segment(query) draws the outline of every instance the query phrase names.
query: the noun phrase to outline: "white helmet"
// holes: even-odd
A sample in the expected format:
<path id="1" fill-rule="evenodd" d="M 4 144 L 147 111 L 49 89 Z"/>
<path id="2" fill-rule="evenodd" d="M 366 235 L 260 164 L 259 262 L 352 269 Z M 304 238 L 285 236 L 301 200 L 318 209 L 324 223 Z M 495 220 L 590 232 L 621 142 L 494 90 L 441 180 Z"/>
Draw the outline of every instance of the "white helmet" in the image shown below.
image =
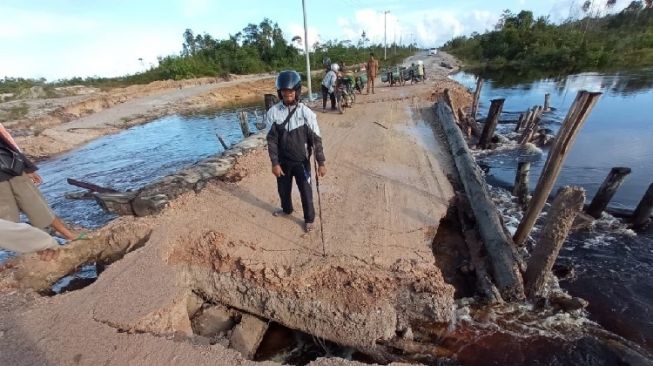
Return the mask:
<path id="1" fill-rule="evenodd" d="M 333 63 L 332 65 L 331 63 L 331 70 L 335 72 L 338 72 L 339 68 L 339 65 L 337 63 Z"/>
<path id="2" fill-rule="evenodd" d="M 423 61 L 421 60 L 419 60 L 417 61 L 418 65 L 423 65 Z"/>

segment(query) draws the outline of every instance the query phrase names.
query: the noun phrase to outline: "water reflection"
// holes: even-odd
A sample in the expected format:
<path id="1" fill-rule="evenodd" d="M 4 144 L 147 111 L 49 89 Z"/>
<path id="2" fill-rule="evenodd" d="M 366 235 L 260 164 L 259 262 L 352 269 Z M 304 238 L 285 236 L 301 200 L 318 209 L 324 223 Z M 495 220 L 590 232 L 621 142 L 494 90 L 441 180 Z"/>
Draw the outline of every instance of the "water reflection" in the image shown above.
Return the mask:
<path id="1" fill-rule="evenodd" d="M 579 90 L 599 91 L 604 93 L 581 130 L 565 163 L 558 181 L 558 186 L 573 184 L 583 186 L 591 199 L 605 177 L 612 167 L 625 166 L 633 169 L 614 199 L 612 205 L 633 209 L 637 204 L 653 179 L 653 121 L 648 110 L 653 103 L 653 68 L 633 72 L 623 72 L 616 74 L 583 73 L 553 80 L 549 79 L 500 87 L 495 80 L 485 80 L 481 95 L 479 118 L 485 116 L 491 99 L 506 98 L 502 119 L 517 120 L 509 113 L 520 113 L 533 106 L 543 104 L 545 92 L 551 94 L 551 104 L 556 110 L 544 115 L 541 123 L 542 127 L 557 131 L 576 95 Z M 491 171 L 493 178 L 512 185 L 517 162 L 489 156 L 485 162 L 494 167 Z M 475 76 L 461 72 L 452 77 L 470 88 L 475 86 Z M 546 158 L 547 150 L 540 160 L 532 165 L 531 172 L 539 172 Z M 498 131 L 505 133 L 515 128 L 514 124 L 501 124 Z M 632 85 L 648 85 L 650 89 L 633 89 Z M 531 182 L 533 187 L 537 180 L 537 175 L 532 173 Z M 645 78 L 645 82 L 635 81 L 640 77 Z"/>
<path id="2" fill-rule="evenodd" d="M 586 90 L 595 90 L 589 86 L 593 86 L 604 91 L 610 91 L 617 94 L 626 95 L 653 88 L 653 68 L 646 68 L 637 70 L 619 71 L 608 73 L 596 72 L 592 72 L 577 74 L 572 74 L 563 72 L 558 74 L 544 73 L 535 68 L 527 70 L 519 69 L 503 68 L 499 70 L 487 69 L 473 69 L 467 74 L 474 74 L 479 75 L 485 80 L 491 80 L 497 88 L 513 88 L 517 87 L 528 92 L 536 84 L 542 81 L 555 84 L 557 90 L 569 89 L 574 82 L 580 81 Z M 599 80 L 599 83 L 592 83 L 591 79 Z"/>

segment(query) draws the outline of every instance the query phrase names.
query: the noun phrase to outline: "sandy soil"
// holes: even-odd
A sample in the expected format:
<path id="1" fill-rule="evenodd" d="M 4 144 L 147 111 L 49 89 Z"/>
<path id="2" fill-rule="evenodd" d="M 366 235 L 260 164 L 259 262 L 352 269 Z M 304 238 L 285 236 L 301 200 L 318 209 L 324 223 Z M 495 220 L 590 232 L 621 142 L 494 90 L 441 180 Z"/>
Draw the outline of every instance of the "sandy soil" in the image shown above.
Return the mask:
<path id="1" fill-rule="evenodd" d="M 128 364 L 252 364 L 237 353 L 220 345 L 194 345 L 190 326 L 191 300 L 200 295 L 203 301 L 219 302 L 306 332 L 344 344 L 372 349 L 377 340 L 390 340 L 419 322 L 446 323 L 453 318 L 453 287 L 446 283 L 433 255 L 434 239 L 439 225 L 453 199 L 453 190 L 447 176 L 453 172 L 452 162 L 442 141 L 431 131 L 433 101 L 442 85 L 451 85 L 458 105 L 468 105 L 469 97 L 464 89 L 444 78 L 450 70 L 437 65 L 449 55 L 426 58 L 430 79 L 425 83 L 393 88 L 378 82 L 376 94 L 358 96 L 357 103 L 343 114 L 318 112 L 329 172 L 320 182 L 318 231 L 303 236 L 301 205 L 295 190 L 295 214 L 283 219 L 270 215 L 278 205 L 275 180 L 271 174 L 266 150 L 262 149 L 240 158 L 236 167 L 244 178 L 237 183 L 214 182 L 201 192 L 182 195 L 158 216 L 140 219 L 124 218 L 111 224 L 128 232 L 131 221 L 150 226 L 153 232 L 145 246 L 110 266 L 93 285 L 69 294 L 46 299 L 17 291 L 0 296 L 0 364 L 26 365 L 41 364 L 123 365 Z M 52 131 L 103 125 L 102 118 L 89 118 L 48 129 Z M 118 115 L 133 113 L 159 97 L 148 97 L 132 102 L 141 106 L 114 112 Z M 321 359 L 312 365 L 340 364 L 340 361 Z"/>

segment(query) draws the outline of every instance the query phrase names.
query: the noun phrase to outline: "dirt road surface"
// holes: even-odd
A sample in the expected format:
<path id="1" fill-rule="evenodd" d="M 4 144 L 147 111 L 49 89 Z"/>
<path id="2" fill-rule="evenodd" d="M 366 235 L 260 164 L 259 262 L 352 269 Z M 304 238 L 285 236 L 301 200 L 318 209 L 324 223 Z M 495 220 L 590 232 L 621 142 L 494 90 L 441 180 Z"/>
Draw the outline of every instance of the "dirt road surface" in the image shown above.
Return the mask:
<path id="1" fill-rule="evenodd" d="M 138 219 L 122 217 L 107 228 L 128 237 L 146 231 L 144 246 L 109 266 L 92 285 L 71 293 L 50 298 L 8 290 L 0 297 L 0 364 L 26 365 L 39 364 L 123 365 L 128 364 L 193 364 L 250 365 L 239 353 L 220 344 L 201 344 L 193 334 L 190 320 L 200 303 L 220 303 L 277 323 L 372 354 L 379 344 L 412 334 L 413 324 L 447 324 L 453 320 L 453 287 L 445 282 L 434 257 L 435 234 L 455 194 L 447 176 L 454 171 L 444 143 L 433 133 L 433 92 L 455 84 L 445 79 L 450 69 L 438 66 L 442 61 L 453 62 L 447 55 L 425 58 L 430 79 L 425 83 L 392 88 L 379 82 L 375 95 L 359 95 L 355 106 L 341 115 L 335 112 L 322 113 L 320 104 L 310 103 L 317 111 L 327 158 L 328 175 L 320 180 L 320 206 L 316 193 L 317 231 L 304 236 L 301 207 L 296 188 L 294 193 L 295 213 L 282 219 L 271 214 L 279 205 L 275 182 L 265 148 L 241 157 L 235 167 L 244 178 L 237 183 L 213 182 L 200 192 L 182 195 L 158 216 Z M 72 122 L 65 129 L 103 125 L 101 116 Z M 146 98 L 123 108 L 118 114 L 136 113 L 154 102 Z M 339 360 L 319 359 L 310 365 L 340 364 Z M 467 98 L 465 91 L 459 88 L 459 98 Z"/>

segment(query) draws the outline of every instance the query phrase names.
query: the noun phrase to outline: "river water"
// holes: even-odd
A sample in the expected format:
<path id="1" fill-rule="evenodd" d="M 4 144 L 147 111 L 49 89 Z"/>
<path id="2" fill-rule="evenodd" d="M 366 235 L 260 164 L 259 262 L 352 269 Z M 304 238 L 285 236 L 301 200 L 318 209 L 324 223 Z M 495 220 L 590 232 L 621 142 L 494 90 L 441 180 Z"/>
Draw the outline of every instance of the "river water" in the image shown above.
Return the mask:
<path id="1" fill-rule="evenodd" d="M 544 115 L 540 126 L 557 132 L 579 90 L 597 91 L 603 93 L 579 134 L 566 160 L 556 186 L 574 185 L 586 188 L 588 203 L 612 167 L 623 166 L 633 169 L 609 205 L 633 210 L 653 180 L 653 117 L 650 110 L 653 105 L 653 68 L 612 74 L 586 73 L 532 82 L 507 84 L 489 77 L 484 79 L 479 117 L 486 117 L 491 99 L 506 98 L 498 133 L 509 133 L 514 129 L 519 113 L 544 102 L 544 93 L 550 93 L 553 111 Z M 571 294 L 589 300 L 588 317 L 607 329 L 653 352 L 653 230 L 649 227 L 645 232 L 635 233 L 610 215 L 605 215 L 591 230 L 572 234 L 561 251 L 558 262 L 571 265 L 575 273 L 571 278 L 561 281 L 561 286 Z M 478 162 L 490 167 L 486 178 L 496 186 L 509 186 L 513 183 L 518 161 L 531 160 L 530 189 L 534 189 L 549 149 L 520 149 L 513 146 L 502 146 L 492 153 L 477 153 Z M 509 203 L 500 208 L 509 227 L 513 232 L 521 217 L 517 210 L 508 209 Z M 475 75 L 461 72 L 451 77 L 473 90 L 475 86 Z M 502 196 L 505 203 L 510 201 L 510 196 L 504 190 L 496 190 L 495 197 Z"/>
<path id="2" fill-rule="evenodd" d="M 224 150 L 215 135 L 220 135 L 229 146 L 243 139 L 238 117 L 240 111 L 247 111 L 250 131 L 257 131 L 255 124 L 258 119 L 262 119 L 263 107 L 251 107 L 214 110 L 185 116 L 177 115 L 167 116 L 146 124 L 134 127 L 113 135 L 104 136 L 72 151 L 38 163 L 39 172 L 45 181 L 40 187 L 54 211 L 67 222 L 85 227 L 94 228 L 102 226 L 113 219 L 115 215 L 104 212 L 94 200 L 73 200 L 64 198 L 66 193 L 84 190 L 67 184 L 66 178 L 72 178 L 123 191 L 136 190 L 162 177 L 166 176 L 209 156 L 220 153 Z M 13 254 L 0 250 L 0 263 Z"/>

